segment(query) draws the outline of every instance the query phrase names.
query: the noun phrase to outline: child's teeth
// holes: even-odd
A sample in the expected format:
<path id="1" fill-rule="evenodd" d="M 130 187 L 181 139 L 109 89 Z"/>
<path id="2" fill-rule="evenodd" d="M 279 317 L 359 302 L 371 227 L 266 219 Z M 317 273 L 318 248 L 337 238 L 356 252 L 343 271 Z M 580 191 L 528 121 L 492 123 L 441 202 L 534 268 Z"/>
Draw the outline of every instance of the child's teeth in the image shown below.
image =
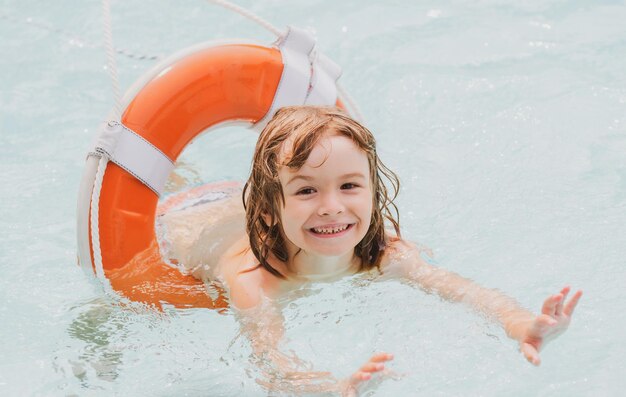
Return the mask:
<path id="1" fill-rule="evenodd" d="M 334 228 L 314 228 L 313 230 L 317 233 L 326 234 L 330 234 L 337 233 L 346 229 L 347 229 L 348 225 L 343 225 L 345 226 L 342 226 Z"/>

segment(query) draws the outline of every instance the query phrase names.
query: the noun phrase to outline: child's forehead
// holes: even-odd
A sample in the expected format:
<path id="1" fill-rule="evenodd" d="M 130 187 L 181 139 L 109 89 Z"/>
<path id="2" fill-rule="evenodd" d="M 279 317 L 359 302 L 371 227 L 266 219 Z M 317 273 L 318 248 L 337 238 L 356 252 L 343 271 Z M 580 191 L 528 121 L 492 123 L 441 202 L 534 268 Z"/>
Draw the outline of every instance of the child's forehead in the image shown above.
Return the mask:
<path id="1" fill-rule="evenodd" d="M 333 132 L 319 137 L 318 141 L 314 144 L 309 153 L 290 153 L 293 149 L 293 143 L 284 145 L 279 161 L 279 168 L 285 168 L 290 172 L 298 172 L 303 168 L 310 170 L 315 170 L 322 166 L 328 161 L 336 162 L 339 158 L 355 164 L 360 164 L 362 158 L 367 159 L 367 153 L 358 146 L 351 137 L 345 135 L 340 133 Z M 290 162 L 294 155 L 300 158 L 296 163 Z M 306 159 L 303 159 L 303 154 L 307 155 Z"/>
<path id="2" fill-rule="evenodd" d="M 350 138 L 334 130 L 328 130 L 323 132 L 314 144 L 307 158 L 307 162 L 311 156 L 318 157 L 322 153 L 326 158 L 332 149 L 333 145 L 333 141 L 335 137 L 350 139 Z M 296 141 L 301 134 L 292 134 L 285 140 L 281 146 L 280 151 L 279 164 L 282 166 L 287 164 L 291 160 L 294 155 L 294 150 L 305 150 L 302 144 L 300 147 L 295 147 Z"/>

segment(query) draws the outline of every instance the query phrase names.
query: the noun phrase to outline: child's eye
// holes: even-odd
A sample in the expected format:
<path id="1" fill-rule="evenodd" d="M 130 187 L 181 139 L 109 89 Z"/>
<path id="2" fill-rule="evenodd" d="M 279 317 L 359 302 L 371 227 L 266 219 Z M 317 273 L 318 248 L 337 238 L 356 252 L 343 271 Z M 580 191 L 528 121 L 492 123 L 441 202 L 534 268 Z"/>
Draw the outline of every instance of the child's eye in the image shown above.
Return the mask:
<path id="1" fill-rule="evenodd" d="M 313 193 L 316 191 L 312 188 L 304 188 L 297 191 L 296 195 L 308 195 Z"/>
<path id="2" fill-rule="evenodd" d="M 358 185 L 353 183 L 345 183 L 341 185 L 341 189 L 346 190 L 352 189 L 358 187 Z"/>

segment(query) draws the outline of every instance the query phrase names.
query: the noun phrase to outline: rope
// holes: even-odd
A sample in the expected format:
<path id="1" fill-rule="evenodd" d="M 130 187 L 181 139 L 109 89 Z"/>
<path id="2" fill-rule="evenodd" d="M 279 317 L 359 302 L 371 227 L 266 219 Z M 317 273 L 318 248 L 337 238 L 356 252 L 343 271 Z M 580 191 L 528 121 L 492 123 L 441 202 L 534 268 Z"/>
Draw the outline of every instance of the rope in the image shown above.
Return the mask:
<path id="1" fill-rule="evenodd" d="M 336 85 L 339 96 L 342 99 L 348 104 L 349 109 L 353 114 L 353 115 L 359 122 L 364 123 L 365 121 L 363 116 L 359 108 L 356 103 L 353 99 L 343 87 L 337 82 Z"/>
<path id="2" fill-rule="evenodd" d="M 108 161 L 106 157 L 102 156 L 99 160 L 98 167 L 95 177 L 92 193 L 90 208 L 91 238 L 92 242 L 94 266 L 96 270 L 96 274 L 100 281 L 106 280 L 104 273 L 102 259 L 99 234 L 99 202 L 103 179 Z"/>
<path id="3" fill-rule="evenodd" d="M 95 49 L 103 46 L 100 44 L 95 44 L 69 31 L 56 27 L 50 25 L 40 21 L 35 20 L 30 17 L 24 19 L 1 13 L 0 18 L 17 24 L 21 24 L 25 23 L 40 29 L 56 34 L 69 40 L 69 44 L 81 48 L 86 48 Z M 114 49 L 116 53 L 135 60 L 160 60 L 162 56 L 156 55 L 144 54 L 118 47 Z"/>
<path id="4" fill-rule="evenodd" d="M 256 23 L 267 29 L 278 37 L 282 36 L 282 31 L 274 26 L 269 22 L 249 11 L 239 6 L 228 1 L 222 0 L 206 0 L 209 2 L 223 7 L 227 9 L 231 10 Z"/>
<path id="5" fill-rule="evenodd" d="M 108 68 L 112 83 L 115 104 L 113 112 L 113 116 L 115 120 L 120 120 L 122 111 L 120 86 L 118 78 L 117 67 L 115 57 L 115 50 L 113 46 L 111 23 L 110 3 L 109 0 L 103 0 L 102 7 L 103 5 L 103 17 L 104 39 L 105 47 L 107 55 Z"/>
<path id="6" fill-rule="evenodd" d="M 139 60 L 152 60 L 157 61 L 161 59 L 161 57 L 157 55 L 152 55 L 142 54 L 134 52 L 131 52 L 130 50 L 122 48 L 115 48 L 115 52 L 118 54 L 123 55 L 129 58 Z"/>
<path id="7" fill-rule="evenodd" d="M 233 11 L 247 18 L 260 25 L 279 37 L 284 33 L 281 30 L 272 25 L 272 24 L 253 13 L 237 5 L 225 0 L 206 0 L 209 2 Z M 356 103 L 346 90 L 337 83 L 337 89 L 340 97 L 345 101 L 355 117 L 359 122 L 364 122 L 364 118 L 359 108 Z"/>
<path id="8" fill-rule="evenodd" d="M 113 112 L 113 117 L 118 121 L 121 117 L 122 108 L 121 101 L 121 93 L 115 56 L 115 49 L 113 45 L 111 22 L 110 4 L 110 0 L 103 0 L 102 4 L 103 8 L 103 17 L 104 39 L 107 56 L 107 66 L 112 82 L 115 105 Z M 233 11 L 247 18 L 265 28 L 280 38 L 282 31 L 267 21 L 251 12 L 237 5 L 224 0 L 207 0 L 212 3 Z"/>
<path id="9" fill-rule="evenodd" d="M 111 77 L 115 101 L 115 116 L 119 118 L 121 111 L 121 93 L 114 53 L 136 60 L 161 60 L 160 56 L 134 52 L 130 50 L 122 48 L 115 48 L 113 45 L 111 25 L 110 3 L 109 0 L 103 0 L 103 19 L 105 42 L 108 64 L 107 68 Z M 208 2 L 225 8 L 235 12 L 265 28 L 278 37 L 282 35 L 283 32 L 267 21 L 253 13 L 237 5 L 225 0 L 207 0 Z M 70 44 L 80 47 L 95 48 L 100 46 L 89 42 L 70 32 L 57 27 L 54 27 L 29 17 L 25 19 L 26 23 L 39 28 L 45 30 L 64 36 L 70 40 Z M 338 93 L 350 108 L 354 116 L 360 121 L 364 121 L 362 114 L 356 103 L 346 91 L 337 83 Z M 0 19 L 4 19 L 16 23 L 21 23 L 25 21 L 5 13 L 0 13 Z"/>

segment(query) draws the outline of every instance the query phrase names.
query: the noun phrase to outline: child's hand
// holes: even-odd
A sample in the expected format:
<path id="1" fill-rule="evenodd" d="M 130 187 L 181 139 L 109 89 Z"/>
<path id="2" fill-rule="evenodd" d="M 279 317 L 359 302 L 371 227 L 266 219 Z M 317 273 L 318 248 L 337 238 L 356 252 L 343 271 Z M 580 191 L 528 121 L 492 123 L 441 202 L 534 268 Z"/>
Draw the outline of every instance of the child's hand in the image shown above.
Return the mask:
<path id="1" fill-rule="evenodd" d="M 342 382 L 342 396 L 347 397 L 358 396 L 358 387 L 371 379 L 373 374 L 380 373 L 386 369 L 384 363 L 393 359 L 393 355 L 388 353 L 377 353 L 370 358 L 366 363 L 349 378 Z"/>
<path id="2" fill-rule="evenodd" d="M 567 285 L 559 294 L 553 295 L 547 298 L 544 303 L 542 309 L 542 314 L 538 315 L 533 321 L 529 323 L 520 342 L 520 349 L 528 361 L 537 367 L 540 363 L 539 350 L 550 340 L 556 337 L 565 331 L 570 323 L 571 317 L 579 300 L 582 295 L 582 291 L 577 291 L 567 303 L 566 298 L 571 288 Z"/>

